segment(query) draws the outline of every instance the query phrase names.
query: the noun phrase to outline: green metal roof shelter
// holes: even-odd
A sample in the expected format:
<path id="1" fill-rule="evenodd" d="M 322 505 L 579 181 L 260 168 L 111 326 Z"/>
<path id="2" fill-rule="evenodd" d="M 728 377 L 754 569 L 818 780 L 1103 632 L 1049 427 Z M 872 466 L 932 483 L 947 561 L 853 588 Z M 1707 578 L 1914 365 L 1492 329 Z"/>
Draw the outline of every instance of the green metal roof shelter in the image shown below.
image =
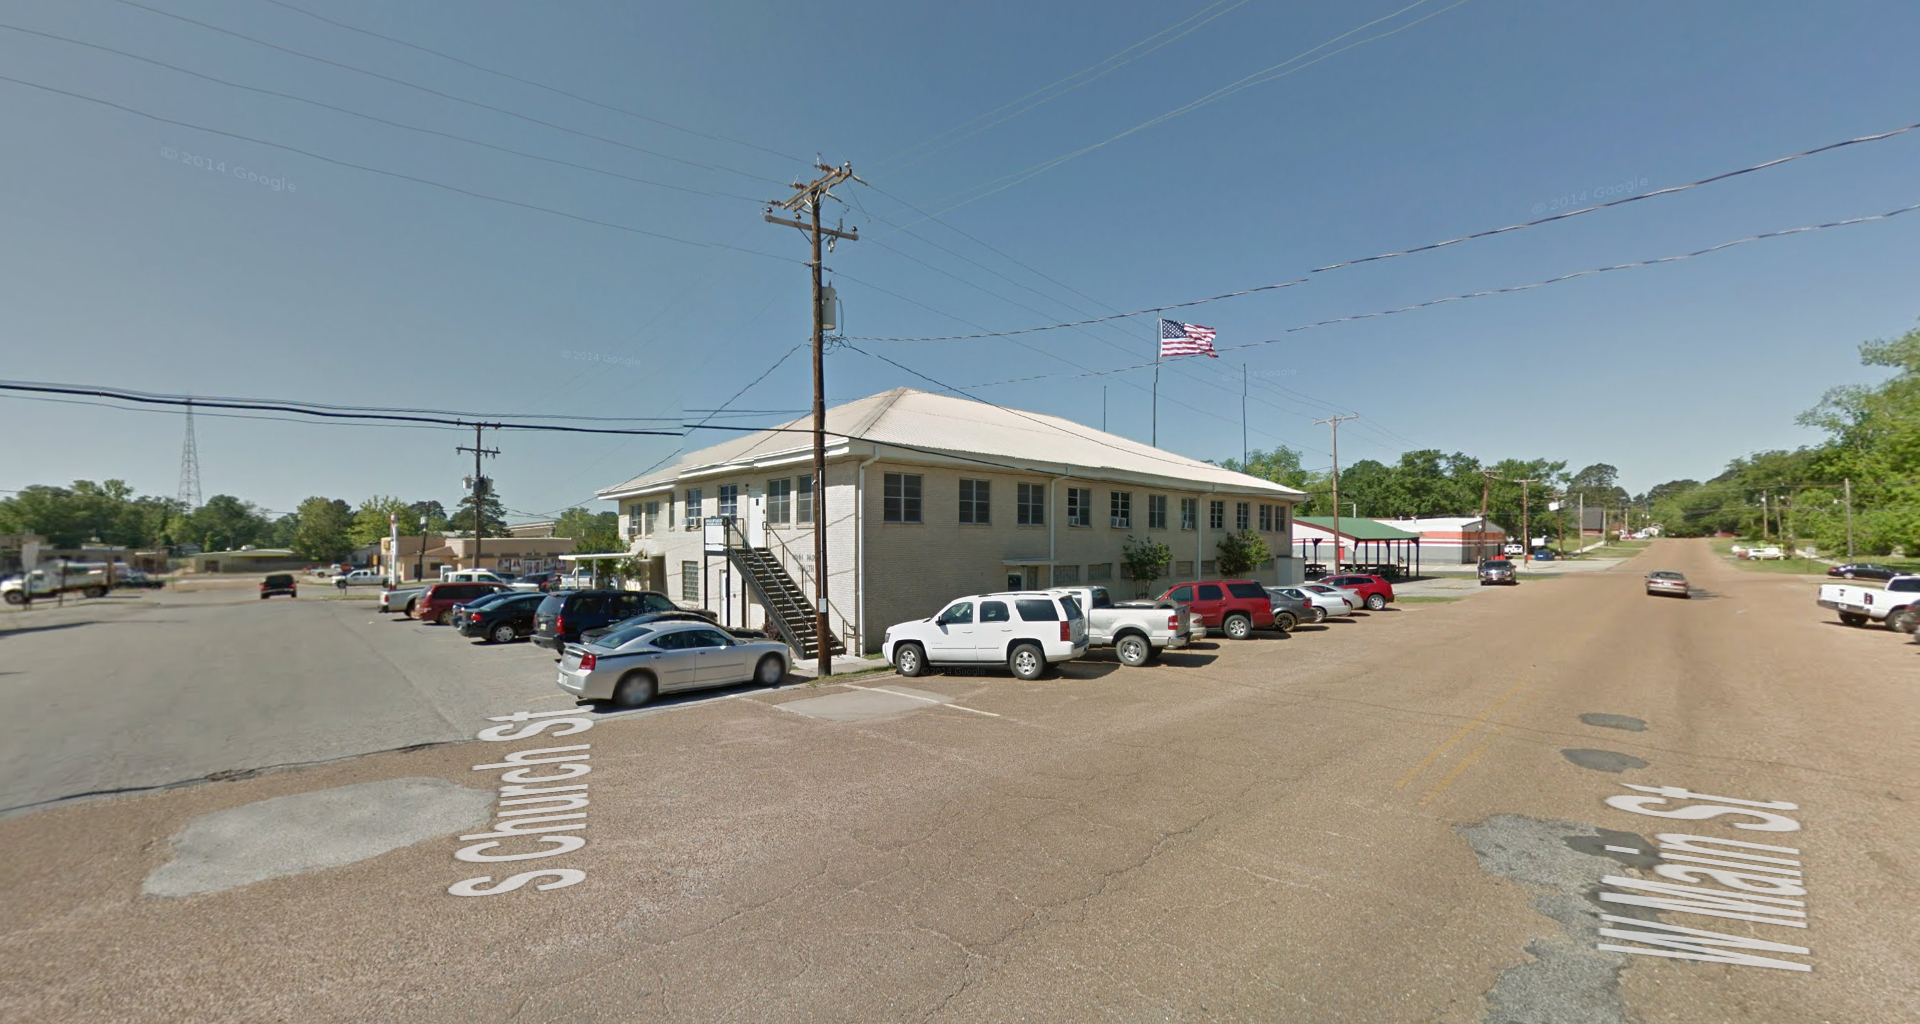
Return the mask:
<path id="1" fill-rule="evenodd" d="M 1334 571 L 1373 571 L 1381 575 L 1399 576 L 1418 575 L 1420 570 L 1420 535 L 1368 519 L 1343 516 L 1338 519 L 1338 535 L 1346 556 L 1342 566 L 1334 566 Z M 1335 518 L 1331 516 L 1295 516 L 1295 545 L 1301 558 L 1308 563 L 1320 563 L 1320 547 L 1325 543 L 1331 550 L 1335 537 Z M 1301 536 L 1300 525 L 1310 528 L 1307 536 Z"/>

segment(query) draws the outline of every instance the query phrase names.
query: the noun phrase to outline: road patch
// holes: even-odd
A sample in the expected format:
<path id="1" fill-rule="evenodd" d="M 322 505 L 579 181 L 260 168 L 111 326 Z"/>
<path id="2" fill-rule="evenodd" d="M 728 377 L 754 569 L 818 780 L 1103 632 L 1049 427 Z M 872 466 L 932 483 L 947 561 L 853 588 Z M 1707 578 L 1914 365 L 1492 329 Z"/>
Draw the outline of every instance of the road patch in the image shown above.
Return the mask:
<path id="1" fill-rule="evenodd" d="M 1582 723 L 1592 726 L 1638 732 L 1645 731 L 1648 724 L 1643 720 L 1629 716 L 1606 713 L 1586 713 L 1579 716 Z"/>
<path id="2" fill-rule="evenodd" d="M 406 777 L 273 798 L 198 816 L 173 838 L 173 859 L 150 873 L 142 886 L 145 895 L 172 898 L 214 893 L 265 880 L 345 865 L 485 823 L 493 794 L 436 778 Z"/>
<path id="3" fill-rule="evenodd" d="M 1637 757 L 1619 752 L 1596 749 L 1577 748 L 1560 750 L 1561 755 L 1575 765 L 1591 770 L 1618 774 L 1629 769 L 1641 769 L 1649 767 L 1649 762 Z"/>

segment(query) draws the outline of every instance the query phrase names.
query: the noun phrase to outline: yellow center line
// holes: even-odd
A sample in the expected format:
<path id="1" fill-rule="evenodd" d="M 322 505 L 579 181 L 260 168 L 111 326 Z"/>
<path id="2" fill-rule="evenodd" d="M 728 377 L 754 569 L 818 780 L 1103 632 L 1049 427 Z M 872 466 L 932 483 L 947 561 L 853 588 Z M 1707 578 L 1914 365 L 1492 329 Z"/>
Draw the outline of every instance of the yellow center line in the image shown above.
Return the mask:
<path id="1" fill-rule="evenodd" d="M 1487 750 L 1504 727 L 1504 723 L 1496 723 L 1488 732 L 1483 742 L 1462 759 L 1432 788 L 1419 799 L 1418 806 L 1425 806 L 1464 772 Z"/>
<path id="2" fill-rule="evenodd" d="M 1395 784 L 1395 788 L 1404 788 L 1462 739 L 1481 725 L 1508 700 L 1528 684 L 1523 681 L 1502 695 L 1438 746 Z"/>

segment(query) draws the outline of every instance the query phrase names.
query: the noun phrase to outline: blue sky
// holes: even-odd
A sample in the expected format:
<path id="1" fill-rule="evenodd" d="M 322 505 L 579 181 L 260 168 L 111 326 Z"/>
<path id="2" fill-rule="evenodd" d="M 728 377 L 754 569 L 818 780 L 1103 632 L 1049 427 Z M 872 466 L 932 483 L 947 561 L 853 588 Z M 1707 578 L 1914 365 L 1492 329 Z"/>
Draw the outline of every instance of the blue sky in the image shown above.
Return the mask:
<path id="1" fill-rule="evenodd" d="M 759 217 L 816 152 L 873 183 L 841 190 L 864 237 L 829 256 L 851 337 L 913 337 L 997 331 L 1137 309 L 1297 278 L 1315 266 L 1529 219 L 1536 206 L 1612 185 L 1647 191 L 1920 119 L 1920 67 L 1910 58 L 1920 7 L 1896 3 L 1536 3 L 1429 0 L 1327 49 L 1426 20 L 1142 130 L 969 203 L 987 184 L 1111 137 L 1411 3 L 818 4 L 718 3 L 687 5 L 453 3 L 290 0 L 299 7 L 655 119 L 612 111 L 322 22 L 264 0 L 140 0 L 148 6 L 447 94 L 442 97 L 274 50 L 113 0 L 30 0 L 0 6 L 0 23 L 111 47 L 216 77 L 539 156 L 545 162 L 229 87 L 85 47 L 0 28 L 3 74 L 197 126 L 179 125 L 0 81 L 9 170 L 0 198 L 0 343 L 8 378 L 353 404 L 667 418 L 721 405 L 807 336 L 805 241 Z M 1306 285 L 1195 307 L 1176 315 L 1217 329 L 1221 346 L 1283 340 L 1163 370 L 1159 443 L 1201 459 L 1240 453 L 1240 364 L 1253 376 L 1252 445 L 1290 444 L 1324 467 L 1330 410 L 1360 413 L 1340 434 L 1343 463 L 1421 448 L 1617 464 L 1628 487 L 1715 474 L 1731 456 L 1817 440 L 1792 421 L 1831 385 L 1873 378 L 1854 358 L 1858 341 L 1904 332 L 1920 313 L 1912 282 L 1920 215 L 1745 246 L 1696 260 L 1289 334 L 1296 325 L 1696 249 L 1752 234 L 1920 203 L 1919 131 L 1696 190 L 1428 253 L 1317 275 Z M 308 494 L 456 499 L 470 465 L 454 431 L 201 418 L 202 486 L 286 511 Z M 118 476 L 151 493 L 176 489 L 180 417 L 6 398 L 0 487 Z M 1149 363 L 1154 324 L 1144 316 L 1090 328 L 973 341 L 857 343 L 950 386 Z M 510 509 L 550 513 L 649 467 L 682 441 L 507 433 L 490 468 Z M 1101 424 L 1126 437 L 1149 437 L 1151 369 L 1106 376 L 1057 376 L 978 389 L 979 398 Z M 768 424 L 811 400 L 807 364 L 799 352 L 734 403 Z M 1012 118 L 955 128 L 1149 38 L 1165 45 Z M 857 351 L 828 356 L 831 400 L 925 381 Z M 622 226 L 624 230 L 457 193 L 397 175 Z"/>

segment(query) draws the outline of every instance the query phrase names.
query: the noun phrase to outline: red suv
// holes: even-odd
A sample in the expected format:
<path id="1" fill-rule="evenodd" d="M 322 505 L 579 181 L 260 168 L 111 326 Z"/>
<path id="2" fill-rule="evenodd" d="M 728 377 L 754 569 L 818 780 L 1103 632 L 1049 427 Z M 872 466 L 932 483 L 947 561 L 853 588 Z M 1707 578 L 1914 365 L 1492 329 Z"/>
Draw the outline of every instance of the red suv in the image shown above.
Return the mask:
<path id="1" fill-rule="evenodd" d="M 1249 580 L 1217 580 L 1176 584 L 1158 598 L 1188 605 L 1193 623 L 1224 632 L 1229 637 L 1237 640 L 1250 638 L 1255 628 L 1271 628 L 1275 623 L 1275 610 L 1270 596 L 1262 584 Z"/>
<path id="2" fill-rule="evenodd" d="M 1346 574 L 1324 578 L 1318 582 L 1325 585 L 1356 591 L 1362 598 L 1367 609 L 1375 611 L 1383 609 L 1386 604 L 1394 600 L 1394 592 L 1390 583 L 1382 577 L 1376 575 L 1356 574 Z"/>
<path id="3" fill-rule="evenodd" d="M 504 584 L 474 582 L 434 583 L 417 598 L 414 610 L 415 617 L 424 622 L 432 622 L 444 625 L 450 624 L 454 605 L 469 602 L 487 594 L 510 589 Z"/>

